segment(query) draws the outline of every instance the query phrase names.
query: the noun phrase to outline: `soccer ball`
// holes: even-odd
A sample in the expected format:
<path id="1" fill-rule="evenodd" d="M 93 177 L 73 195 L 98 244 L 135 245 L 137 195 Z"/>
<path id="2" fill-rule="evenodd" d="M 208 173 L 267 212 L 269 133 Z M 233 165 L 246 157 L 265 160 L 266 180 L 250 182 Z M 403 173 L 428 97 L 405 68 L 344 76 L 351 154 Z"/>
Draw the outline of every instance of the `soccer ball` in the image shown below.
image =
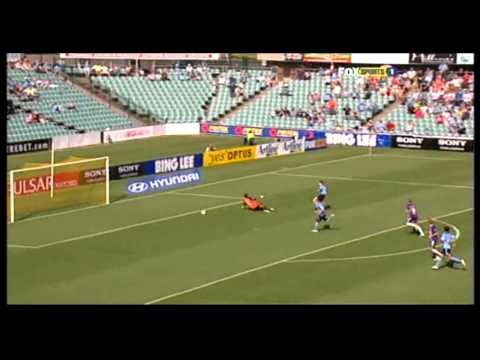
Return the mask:
<path id="1" fill-rule="evenodd" d="M 206 210 L 201 210 L 201 215 L 206 215 Z"/>

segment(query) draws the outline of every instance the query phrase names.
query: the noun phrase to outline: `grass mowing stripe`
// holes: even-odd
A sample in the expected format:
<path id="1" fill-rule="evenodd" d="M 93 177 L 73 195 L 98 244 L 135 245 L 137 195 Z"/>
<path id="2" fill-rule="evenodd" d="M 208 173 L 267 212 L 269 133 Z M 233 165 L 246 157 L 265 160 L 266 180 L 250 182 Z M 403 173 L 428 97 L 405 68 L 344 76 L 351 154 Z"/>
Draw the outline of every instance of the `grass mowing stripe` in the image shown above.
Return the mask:
<path id="1" fill-rule="evenodd" d="M 325 247 L 317 249 L 286 258 L 254 268 L 238 273 L 216 280 L 191 288 L 152 300 L 145 303 L 145 305 L 149 305 L 153 304 L 198 290 L 232 279 L 254 272 L 280 264 L 285 263 L 298 258 L 317 253 L 338 247 L 361 241 L 375 236 L 393 231 L 404 227 L 407 225 L 401 225 L 357 238 L 345 241 Z M 473 210 L 473 208 L 469 208 L 438 216 L 435 218 L 442 218 L 467 212 Z M 424 222 L 429 220 L 424 220 Z"/>
<path id="2" fill-rule="evenodd" d="M 242 199 L 241 197 L 235 196 L 219 195 L 209 194 L 205 194 L 185 192 L 180 192 L 174 191 L 169 194 L 179 195 L 190 196 L 205 197 L 210 198 L 229 199 L 236 199 L 239 201 L 243 200 Z"/>
<path id="3" fill-rule="evenodd" d="M 428 247 L 423 248 L 404 251 L 383 254 L 363 256 L 352 257 L 342 258 L 324 258 L 302 259 L 296 259 L 286 262 L 289 263 L 301 263 L 322 262 L 345 261 L 361 260 L 365 260 L 379 258 L 383 258 L 388 257 L 405 255 L 422 252 L 431 249 Z M 461 232 L 457 227 L 444 221 L 439 220 L 437 221 L 443 223 L 452 227 L 456 233 L 455 239 L 458 240 L 460 237 Z M 441 245 L 436 245 L 437 248 L 441 247 Z"/>
<path id="4" fill-rule="evenodd" d="M 276 171 L 281 171 L 284 169 L 292 170 L 297 169 L 330 163 L 345 161 L 361 157 L 370 156 L 367 154 L 362 154 L 343 158 L 330 160 L 302 165 L 297 167 L 287 168 L 243 176 L 207 183 L 189 187 L 188 190 L 196 189 L 214 185 L 251 178 L 272 174 L 275 174 Z M 70 210 L 57 212 L 50 214 L 40 215 L 15 222 L 18 223 L 62 215 L 105 206 L 105 204 L 97 205 Z M 171 193 L 171 191 L 167 192 L 163 192 L 150 195 L 129 198 L 110 203 L 109 206 L 123 204 L 131 201 L 135 201 L 158 196 L 167 195 Z M 181 193 L 178 189 L 176 192 Z"/>
<path id="5" fill-rule="evenodd" d="M 472 189 L 475 187 L 471 186 L 454 185 L 446 184 L 422 183 L 414 182 L 392 181 L 388 180 L 368 179 L 364 178 L 342 177 L 328 176 L 318 175 L 300 174 L 282 173 L 278 172 L 273 175 L 278 175 L 298 177 L 317 178 L 321 177 L 327 179 L 347 181 L 352 181 L 371 182 L 391 184 L 405 185 L 418 186 L 429 186 L 451 188 L 468 189 Z"/>
<path id="6" fill-rule="evenodd" d="M 61 240 L 37 246 L 33 247 L 36 249 L 40 249 L 60 244 L 69 243 L 75 241 L 98 236 L 117 232 L 133 228 L 152 224 L 183 217 L 199 213 L 202 209 L 199 209 L 179 214 L 162 218 L 154 219 L 149 221 L 128 225 L 112 229 L 85 235 L 74 237 L 69 239 Z M 212 210 L 231 206 L 240 204 L 239 200 L 234 202 L 232 202 L 211 207 L 205 208 L 204 210 Z"/>

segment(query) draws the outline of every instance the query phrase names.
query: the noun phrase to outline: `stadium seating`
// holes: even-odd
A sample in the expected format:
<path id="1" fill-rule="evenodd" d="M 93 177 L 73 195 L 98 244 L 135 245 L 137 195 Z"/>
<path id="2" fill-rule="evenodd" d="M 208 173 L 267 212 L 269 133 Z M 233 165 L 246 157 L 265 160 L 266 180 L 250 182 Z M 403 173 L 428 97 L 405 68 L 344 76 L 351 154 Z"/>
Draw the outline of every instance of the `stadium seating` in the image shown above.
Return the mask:
<path id="1" fill-rule="evenodd" d="M 405 128 L 408 121 L 412 120 L 415 125 L 414 133 L 421 135 L 444 136 L 452 136 L 447 124 L 437 124 L 435 120 L 435 116 L 431 114 L 427 114 L 423 119 L 416 119 L 414 114 L 410 114 L 405 106 L 400 106 L 387 116 L 386 121 L 390 120 L 396 123 L 397 127 L 397 132 L 401 133 L 405 133 Z M 465 120 L 466 132 L 465 136 L 473 137 L 474 131 L 473 119 Z"/>
<path id="2" fill-rule="evenodd" d="M 27 114 L 23 112 L 8 116 L 7 127 L 7 142 L 23 141 L 41 138 L 48 138 L 60 135 L 71 134 L 81 131 L 102 131 L 107 128 L 116 129 L 132 127 L 132 123 L 127 117 L 111 111 L 107 106 L 77 87 L 68 84 L 54 75 L 21 70 L 8 70 L 8 78 L 19 83 L 26 78 L 38 80 L 49 80 L 51 84 L 59 86 L 54 88 L 42 88 L 38 90 L 39 98 L 30 102 L 19 102 L 16 96 L 8 96 L 16 105 L 20 105 L 24 109 L 40 112 L 45 117 L 53 118 L 56 122 L 60 122 L 65 125 L 58 125 L 54 123 L 36 124 L 29 124 L 25 122 Z M 64 113 L 57 113 L 52 110 L 55 103 L 60 104 L 64 109 Z M 66 105 L 72 101 L 76 106 L 76 110 L 68 110 Z"/>
<path id="3" fill-rule="evenodd" d="M 331 90 L 330 85 L 325 84 L 320 74 L 314 74 L 310 80 L 291 80 L 289 83 L 289 89 L 291 96 L 280 96 L 282 90 L 279 86 L 267 91 L 264 97 L 243 109 L 231 119 L 228 119 L 228 124 L 239 124 L 251 126 L 269 126 L 287 128 L 311 128 L 304 118 L 283 117 L 275 116 L 275 110 L 284 107 L 291 109 L 293 108 L 307 110 L 311 107 L 308 101 L 308 95 L 313 92 L 317 91 L 322 95 L 326 92 Z M 367 100 L 348 98 L 341 98 L 337 99 L 337 115 L 327 115 L 325 124 L 318 123 L 313 126 L 314 129 L 322 130 L 336 127 L 337 124 L 343 127 L 353 127 L 359 125 L 360 120 L 347 120 L 342 109 L 347 105 L 355 111 L 359 103 L 363 101 L 370 106 L 376 104 L 380 110 L 393 101 L 393 97 L 381 96 L 376 92 L 372 92 L 371 98 Z M 342 80 L 343 90 L 350 91 L 354 90 L 355 82 L 354 78 L 350 76 L 344 76 Z M 372 116 L 372 112 L 364 112 L 361 117 L 366 120 Z M 362 90 L 359 95 L 363 98 L 364 93 Z"/>
<path id="4" fill-rule="evenodd" d="M 213 120 L 218 119 L 225 115 L 239 105 L 245 101 L 230 97 L 229 88 L 224 86 L 219 88 L 219 92 L 213 99 L 207 120 Z M 265 85 L 258 81 L 259 76 L 263 75 L 264 76 L 272 72 L 265 70 L 251 70 L 246 73 L 248 75 L 245 88 L 245 98 L 251 98 L 258 94 L 265 89 Z M 227 79 L 231 76 L 235 78 L 238 82 L 240 78 L 240 72 L 227 72 Z"/>
<path id="5" fill-rule="evenodd" d="M 92 77 L 93 84 L 104 90 L 110 91 L 113 99 L 118 99 L 121 104 L 140 115 L 149 115 L 159 120 L 167 120 L 171 123 L 192 122 L 200 118 L 211 120 L 220 118 L 238 105 L 241 101 L 231 97 L 227 86 L 219 86 L 219 93 L 215 96 L 212 86 L 214 70 L 210 70 L 201 80 L 182 80 L 175 71 L 170 71 L 169 75 L 170 81 L 152 81 L 144 77 Z M 268 72 L 251 70 L 247 71 L 246 98 L 250 97 L 262 90 L 261 83 L 256 81 L 258 76 Z M 239 80 L 241 72 L 235 71 L 226 72 L 227 79 L 231 76 Z M 211 109 L 205 114 L 209 105 Z"/>

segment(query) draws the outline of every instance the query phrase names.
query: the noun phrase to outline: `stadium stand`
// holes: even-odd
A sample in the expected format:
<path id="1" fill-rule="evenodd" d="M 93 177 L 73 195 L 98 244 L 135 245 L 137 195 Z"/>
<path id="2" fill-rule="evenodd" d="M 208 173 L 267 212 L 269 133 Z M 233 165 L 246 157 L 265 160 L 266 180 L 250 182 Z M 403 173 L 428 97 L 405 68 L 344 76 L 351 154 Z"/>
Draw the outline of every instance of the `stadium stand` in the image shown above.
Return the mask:
<path id="1" fill-rule="evenodd" d="M 92 77 L 93 84 L 106 91 L 110 92 L 113 97 L 130 110 L 140 115 L 151 116 L 158 120 L 173 123 L 191 122 L 199 119 L 214 120 L 218 119 L 266 88 L 262 79 L 269 71 L 258 70 L 221 72 L 214 69 L 202 68 L 191 70 L 187 69 L 163 70 L 161 74 L 151 74 L 147 76 L 98 76 Z"/>
<path id="2" fill-rule="evenodd" d="M 267 92 L 264 97 L 242 110 L 232 118 L 226 121 L 230 124 L 240 124 L 250 126 L 270 126 L 288 128 L 308 128 L 321 129 L 354 128 L 360 126 L 377 113 L 381 111 L 395 100 L 393 95 L 382 94 L 373 87 L 367 89 L 364 84 L 356 81 L 355 77 L 346 75 L 339 79 L 337 73 L 331 73 L 327 71 L 313 73 L 309 80 L 293 80 L 278 85 Z M 386 79 L 384 86 L 390 85 L 390 79 Z"/>
<path id="3" fill-rule="evenodd" d="M 405 102 L 386 117 L 397 124 L 397 132 L 438 136 L 466 136 L 473 137 L 474 132 L 473 109 L 473 73 L 445 72 L 447 73 L 435 72 L 429 69 L 420 77 L 421 87 L 406 97 Z"/>
<path id="4" fill-rule="evenodd" d="M 111 111 L 106 104 L 102 103 L 92 96 L 88 96 L 85 92 L 51 72 L 38 72 L 31 69 L 23 69 L 16 68 L 7 70 L 7 99 L 11 101 L 16 111 L 8 116 L 7 127 L 7 142 L 23 141 L 41 138 L 48 138 L 61 135 L 93 131 L 101 131 L 108 128 L 115 129 L 133 127 L 132 123 L 127 117 Z"/>

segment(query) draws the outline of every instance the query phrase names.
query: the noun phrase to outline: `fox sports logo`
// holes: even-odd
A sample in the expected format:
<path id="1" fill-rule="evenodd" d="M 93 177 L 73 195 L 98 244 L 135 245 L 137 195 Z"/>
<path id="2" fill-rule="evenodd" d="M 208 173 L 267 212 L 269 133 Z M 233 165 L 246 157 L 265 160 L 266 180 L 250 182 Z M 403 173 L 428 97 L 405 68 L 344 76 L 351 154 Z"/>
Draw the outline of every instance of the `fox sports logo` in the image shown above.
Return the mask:
<path id="1" fill-rule="evenodd" d="M 128 191 L 134 193 L 140 193 L 146 191 L 148 188 L 148 184 L 144 182 L 136 182 L 134 183 L 130 183 L 132 184 L 128 185 Z"/>

